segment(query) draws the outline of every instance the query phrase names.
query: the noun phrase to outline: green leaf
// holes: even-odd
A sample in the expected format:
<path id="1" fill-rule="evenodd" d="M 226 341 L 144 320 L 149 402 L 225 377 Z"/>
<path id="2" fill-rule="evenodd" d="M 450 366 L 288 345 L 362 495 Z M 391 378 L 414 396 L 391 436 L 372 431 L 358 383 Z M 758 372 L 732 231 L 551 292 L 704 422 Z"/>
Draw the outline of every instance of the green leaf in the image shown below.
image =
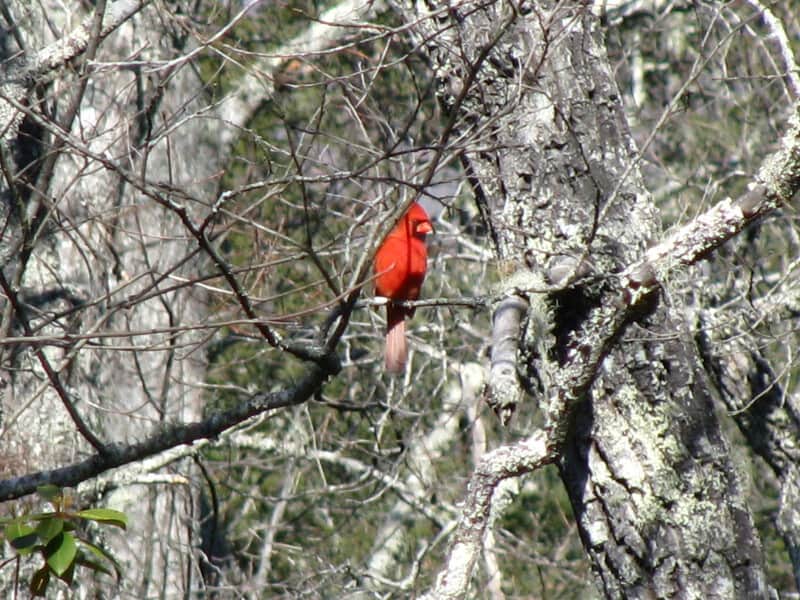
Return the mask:
<path id="1" fill-rule="evenodd" d="M 10 541 L 16 538 L 28 535 L 34 531 L 34 528 L 24 522 L 21 518 L 17 518 L 7 524 L 4 529 L 4 536 Z"/>
<path id="2" fill-rule="evenodd" d="M 59 575 L 59 578 L 63 581 L 68 585 L 71 585 L 73 581 L 77 560 L 73 560 L 65 572 Z"/>
<path id="3" fill-rule="evenodd" d="M 50 580 L 50 572 L 47 566 L 45 565 L 34 573 L 31 579 L 29 587 L 32 596 L 44 597 Z"/>
<path id="4" fill-rule="evenodd" d="M 11 546 L 16 550 L 18 554 L 23 555 L 30 554 L 35 548 L 40 538 L 34 533 L 25 536 L 21 536 L 16 538 L 10 542 Z"/>
<path id="5" fill-rule="evenodd" d="M 36 521 L 40 521 L 54 517 L 59 513 L 52 511 L 41 513 L 37 513 L 26 515 L 29 520 Z"/>
<path id="6" fill-rule="evenodd" d="M 76 564 L 110 576 L 112 575 L 112 572 L 104 565 L 100 562 L 89 558 L 88 557 L 79 555 L 76 560 Z"/>
<path id="7" fill-rule="evenodd" d="M 64 520 L 60 518 L 53 518 L 52 517 L 40 521 L 36 528 L 36 532 L 45 543 L 48 542 L 62 532 L 64 528 Z"/>
<path id="8" fill-rule="evenodd" d="M 17 519 L 5 525 L 4 534 L 7 540 L 10 544 L 18 553 L 22 555 L 31 553 L 39 540 L 34 528 L 18 519 Z"/>
<path id="9" fill-rule="evenodd" d="M 53 502 L 61 497 L 62 491 L 60 487 L 50 484 L 46 484 L 37 487 L 37 494 L 46 501 Z"/>
<path id="10" fill-rule="evenodd" d="M 128 518 L 125 513 L 113 509 L 103 508 L 90 508 L 76 513 L 76 516 L 86 519 L 95 521 L 100 523 L 114 525 L 123 529 L 127 529 Z"/>
<path id="11" fill-rule="evenodd" d="M 77 551 L 77 547 L 74 536 L 69 533 L 62 532 L 51 540 L 45 548 L 45 555 L 47 564 L 56 575 L 62 576 L 74 561 Z"/>
<path id="12" fill-rule="evenodd" d="M 82 545 L 98 558 L 105 560 L 111 563 L 115 571 L 118 580 L 120 580 L 122 576 L 122 570 L 121 566 L 115 558 L 108 552 L 102 548 L 83 539 L 79 539 Z M 106 573 L 110 574 L 107 570 L 99 569 Z"/>

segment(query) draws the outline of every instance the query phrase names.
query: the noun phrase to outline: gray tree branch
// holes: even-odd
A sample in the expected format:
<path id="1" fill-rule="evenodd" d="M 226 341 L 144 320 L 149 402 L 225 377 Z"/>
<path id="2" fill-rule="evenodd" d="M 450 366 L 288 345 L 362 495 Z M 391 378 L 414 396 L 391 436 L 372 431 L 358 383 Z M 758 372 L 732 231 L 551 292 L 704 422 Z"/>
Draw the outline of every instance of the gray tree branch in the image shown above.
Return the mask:
<path id="1" fill-rule="evenodd" d="M 36 472 L 0 481 L 0 502 L 21 497 L 35 492 L 37 487 L 47 483 L 63 487 L 71 487 L 111 469 L 150 457 L 169 449 L 198 440 L 212 438 L 258 414 L 303 403 L 316 393 L 328 378 L 336 374 L 336 367 L 328 371 L 313 365 L 295 386 L 276 392 L 259 392 L 244 400 L 234 408 L 216 413 L 201 421 L 179 425 L 165 426 L 159 431 L 155 431 L 140 442 L 129 444 L 107 444 L 103 454 L 97 453 L 82 461 L 54 469 Z"/>

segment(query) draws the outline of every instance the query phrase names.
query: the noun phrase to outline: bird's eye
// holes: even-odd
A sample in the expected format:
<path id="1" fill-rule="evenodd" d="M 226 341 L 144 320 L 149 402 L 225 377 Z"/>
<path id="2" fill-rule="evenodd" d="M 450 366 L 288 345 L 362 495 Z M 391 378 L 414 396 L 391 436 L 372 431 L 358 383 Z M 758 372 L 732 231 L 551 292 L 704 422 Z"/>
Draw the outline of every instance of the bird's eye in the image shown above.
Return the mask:
<path id="1" fill-rule="evenodd" d="M 412 220 L 412 229 L 415 234 L 420 234 L 424 235 L 432 232 L 432 228 L 431 224 L 427 221 L 423 220 Z"/>

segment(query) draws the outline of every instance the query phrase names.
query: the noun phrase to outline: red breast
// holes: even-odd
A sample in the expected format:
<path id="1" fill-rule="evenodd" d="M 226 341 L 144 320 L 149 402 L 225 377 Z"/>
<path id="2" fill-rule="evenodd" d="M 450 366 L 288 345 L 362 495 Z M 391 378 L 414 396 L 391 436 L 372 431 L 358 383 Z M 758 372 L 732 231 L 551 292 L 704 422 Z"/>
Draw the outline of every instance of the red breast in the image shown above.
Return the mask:
<path id="1" fill-rule="evenodd" d="M 418 298 L 427 267 L 427 252 L 425 244 L 425 235 L 434 231 L 426 211 L 417 203 L 413 203 L 407 212 L 390 233 L 377 252 L 375 259 L 375 271 L 377 276 L 375 283 L 376 294 L 396 300 L 413 300 Z"/>

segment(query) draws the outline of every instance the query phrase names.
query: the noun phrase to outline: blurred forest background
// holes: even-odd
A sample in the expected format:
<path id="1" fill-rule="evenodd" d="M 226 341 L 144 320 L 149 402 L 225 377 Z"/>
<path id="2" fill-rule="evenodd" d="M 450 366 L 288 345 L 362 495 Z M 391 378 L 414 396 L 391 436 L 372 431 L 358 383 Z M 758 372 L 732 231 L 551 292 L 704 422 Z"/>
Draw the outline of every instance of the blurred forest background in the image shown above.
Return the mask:
<path id="1" fill-rule="evenodd" d="M 392 2 L 40 1 L 2 1 L 2 211 L 0 327 L 0 474 L 4 516 L 45 509 L 19 476 L 45 472 L 36 482 L 68 483 L 76 505 L 111 506 L 129 514 L 128 531 L 86 531 L 122 563 L 122 579 L 78 571 L 74 585 L 83 597 L 414 597 L 431 587 L 447 555 L 468 480 L 485 452 L 528 436 L 544 423 L 535 399 L 528 395 L 505 428 L 483 398 L 491 347 L 491 297 L 508 268 L 497 256 L 463 162 L 463 152 L 504 152 L 458 133 L 471 115 L 448 109 L 434 66 L 410 10 Z M 665 233 L 691 221 L 721 200 L 740 196 L 779 141 L 797 104 L 800 19 L 794 2 L 659 2 L 575 4 L 593 15 L 623 102 L 641 174 Z M 772 366 L 756 387 L 753 381 L 736 408 L 718 401 L 716 410 L 762 542 L 768 583 L 785 598 L 797 596 L 790 546 L 779 526 L 783 483 L 731 415 L 757 420 L 758 398 L 774 393 L 795 416 L 799 233 L 795 210 L 787 205 L 665 284 L 663 303 L 678 298 L 694 339 L 736 359 L 746 347 Z M 504 482 L 471 589 L 475 598 L 596 598 L 597 589 L 559 470 L 550 466 Z M 411 199 L 419 199 L 434 220 L 423 299 L 435 299 L 409 322 L 410 361 L 403 377 L 383 373 L 384 310 L 371 300 L 370 259 L 383 234 Z M 0 579 L 6 591 L 25 584 L 36 565 L 23 561 L 16 575 L 13 549 L 6 543 Z M 51 478 L 47 469 L 86 467 Z M 734 388 L 721 374 L 716 386 Z"/>

